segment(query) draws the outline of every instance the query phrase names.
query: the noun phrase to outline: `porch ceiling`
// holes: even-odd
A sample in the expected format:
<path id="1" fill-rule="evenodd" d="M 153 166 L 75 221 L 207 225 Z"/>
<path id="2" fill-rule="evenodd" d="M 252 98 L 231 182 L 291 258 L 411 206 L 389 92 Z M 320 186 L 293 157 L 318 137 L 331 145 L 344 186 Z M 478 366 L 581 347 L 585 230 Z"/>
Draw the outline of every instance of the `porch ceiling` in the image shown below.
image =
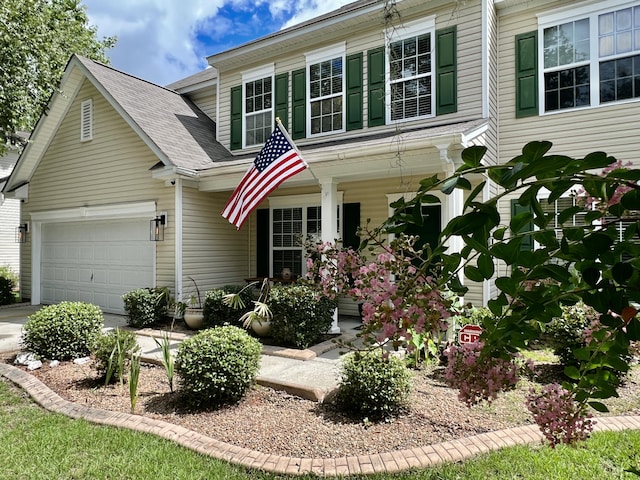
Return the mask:
<path id="1" fill-rule="evenodd" d="M 306 146 L 300 149 L 302 156 L 309 164 L 310 168 L 286 181 L 286 187 L 318 185 L 319 181 L 325 182 L 330 180 L 338 183 L 349 181 L 378 179 L 411 175 L 424 175 L 451 171 L 459 161 L 461 151 L 472 143 L 476 144 L 481 143 L 488 124 L 487 120 L 482 119 L 449 125 L 405 131 L 399 134 L 394 132 Z M 253 156 L 230 162 L 219 162 L 209 169 L 198 173 L 198 188 L 202 191 L 213 192 L 234 190 L 253 160 Z"/>

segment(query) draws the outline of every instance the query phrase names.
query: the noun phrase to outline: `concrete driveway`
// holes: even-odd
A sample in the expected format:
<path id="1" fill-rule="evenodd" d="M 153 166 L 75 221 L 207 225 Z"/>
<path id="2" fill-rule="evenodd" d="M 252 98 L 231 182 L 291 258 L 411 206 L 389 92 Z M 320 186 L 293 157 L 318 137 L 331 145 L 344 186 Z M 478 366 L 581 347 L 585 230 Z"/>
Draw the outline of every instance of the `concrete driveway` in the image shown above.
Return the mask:
<path id="1" fill-rule="evenodd" d="M 22 326 L 26 323 L 28 316 L 44 307 L 41 305 L 17 304 L 15 305 L 4 306 L 0 307 L 0 352 L 14 351 L 21 348 L 20 342 L 22 333 Z M 115 328 L 116 326 L 121 327 L 126 325 L 126 320 L 124 316 L 111 314 L 104 314 L 104 321 L 105 329 Z"/>

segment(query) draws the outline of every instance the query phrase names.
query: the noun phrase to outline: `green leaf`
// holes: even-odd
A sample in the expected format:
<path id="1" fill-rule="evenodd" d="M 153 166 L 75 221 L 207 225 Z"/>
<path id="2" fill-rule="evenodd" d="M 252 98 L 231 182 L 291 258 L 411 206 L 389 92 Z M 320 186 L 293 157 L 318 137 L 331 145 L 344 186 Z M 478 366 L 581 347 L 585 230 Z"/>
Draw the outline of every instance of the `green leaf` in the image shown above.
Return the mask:
<path id="1" fill-rule="evenodd" d="M 482 163 L 482 159 L 487 151 L 487 146 L 472 146 L 467 148 L 462 151 L 461 156 L 462 160 L 466 166 L 473 168 L 480 167 Z"/>
<path id="2" fill-rule="evenodd" d="M 569 378 L 575 380 L 579 380 L 580 378 L 580 372 L 578 368 L 576 366 L 570 365 L 571 366 L 566 366 L 564 370 L 564 374 Z"/>
<path id="3" fill-rule="evenodd" d="M 597 268 L 593 267 L 589 267 L 582 271 L 582 275 L 585 282 L 591 287 L 595 287 L 600 279 L 600 272 Z"/>
<path id="4" fill-rule="evenodd" d="M 478 268 L 481 274 L 485 279 L 489 279 L 493 276 L 495 269 L 494 263 L 492 257 L 487 254 L 481 254 L 478 259 Z"/>
<path id="5" fill-rule="evenodd" d="M 588 404 L 590 406 L 595 410 L 599 412 L 604 413 L 608 412 L 609 410 L 607 406 L 600 402 L 594 401 L 589 401 Z"/>
<path id="6" fill-rule="evenodd" d="M 541 159 L 552 147 L 552 143 L 548 141 L 533 141 L 525 145 L 522 150 L 523 156 L 527 159 L 528 163 Z"/>
<path id="7" fill-rule="evenodd" d="M 612 268 L 612 274 L 613 278 L 616 282 L 620 284 L 624 284 L 628 280 L 631 278 L 634 272 L 633 267 L 629 263 L 617 262 Z"/>
<path id="8" fill-rule="evenodd" d="M 464 207 L 464 209 L 467 209 L 472 201 L 474 201 L 477 196 L 483 191 L 485 184 L 486 186 L 486 181 L 482 181 L 481 183 L 477 185 L 474 189 L 469 195 L 465 202 Z"/>
<path id="9" fill-rule="evenodd" d="M 467 278 L 473 281 L 480 282 L 484 280 L 484 278 L 482 274 L 478 268 L 473 266 L 467 265 L 464 269 L 464 273 Z"/>
<path id="10" fill-rule="evenodd" d="M 587 236 L 582 240 L 583 243 L 587 249 L 596 254 L 601 253 L 608 251 L 613 244 L 613 239 L 609 236 L 603 233 L 595 232 Z"/>
<path id="11" fill-rule="evenodd" d="M 493 233 L 493 238 L 497 240 L 503 240 L 507 229 L 507 227 L 503 227 L 496 229 Z"/>
<path id="12" fill-rule="evenodd" d="M 634 189 L 624 194 L 621 199 L 621 203 L 626 209 L 631 210 L 640 210 L 640 190 Z"/>
<path id="13" fill-rule="evenodd" d="M 459 176 L 454 176 L 449 178 L 444 181 L 441 187 L 441 190 L 443 193 L 448 195 L 451 194 L 456 187 L 460 178 Z"/>

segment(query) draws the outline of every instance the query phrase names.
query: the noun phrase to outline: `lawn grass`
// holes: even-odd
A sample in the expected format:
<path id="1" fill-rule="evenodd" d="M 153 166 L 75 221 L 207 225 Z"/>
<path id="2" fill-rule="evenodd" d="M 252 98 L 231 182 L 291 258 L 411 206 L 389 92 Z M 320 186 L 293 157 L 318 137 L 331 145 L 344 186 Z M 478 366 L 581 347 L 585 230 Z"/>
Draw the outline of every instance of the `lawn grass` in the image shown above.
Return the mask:
<path id="1" fill-rule="evenodd" d="M 317 478 L 312 476 L 294 477 L 276 475 L 243 468 L 201 455 L 154 436 L 121 429 L 94 425 L 42 410 L 4 380 L 0 384 L 0 443 L 2 447 L 0 478 L 9 480 L 108 479 L 258 479 L 267 480 L 299 478 L 304 479 Z M 367 477 L 373 480 L 392 479 L 398 480 L 411 479 L 431 480 L 462 479 L 543 479 L 548 480 L 574 478 L 582 480 L 639 478 L 623 470 L 633 468 L 640 469 L 640 431 L 596 433 L 588 442 L 577 448 L 559 447 L 554 450 L 540 446 L 522 446 L 505 449 L 480 456 L 463 463 L 446 465 L 394 475 L 378 475 Z"/>

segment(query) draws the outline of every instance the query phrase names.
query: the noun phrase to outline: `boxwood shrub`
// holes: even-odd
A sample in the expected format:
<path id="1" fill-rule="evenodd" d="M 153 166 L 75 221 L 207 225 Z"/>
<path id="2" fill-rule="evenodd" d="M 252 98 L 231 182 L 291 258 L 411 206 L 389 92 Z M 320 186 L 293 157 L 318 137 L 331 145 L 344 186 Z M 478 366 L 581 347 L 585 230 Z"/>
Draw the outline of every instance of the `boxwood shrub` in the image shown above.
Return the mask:
<path id="1" fill-rule="evenodd" d="M 126 293 L 122 296 L 124 303 L 124 308 L 127 315 L 127 322 L 130 326 L 138 328 L 145 327 L 162 321 L 171 302 L 171 297 L 169 291 L 166 287 L 155 287 L 153 288 L 142 288 L 133 290 Z"/>
<path id="2" fill-rule="evenodd" d="M 563 365 L 572 365 L 577 364 L 577 360 L 573 355 L 573 351 L 585 346 L 585 330 L 590 327 L 593 321 L 597 320 L 599 314 L 591 307 L 580 302 L 574 305 L 566 306 L 562 306 L 562 316 L 555 318 L 546 325 L 544 334 L 542 338 L 544 343 L 553 349 Z"/>
<path id="3" fill-rule="evenodd" d="M 225 285 L 225 286 L 207 291 L 205 297 L 203 312 L 204 318 L 204 326 L 208 327 L 230 325 L 241 327 L 240 317 L 246 312 L 253 308 L 254 292 L 253 288 L 246 288 L 246 285 Z M 245 304 L 245 308 L 236 310 L 228 306 L 223 303 L 223 297 L 230 293 L 240 293 L 241 298 Z"/>
<path id="4" fill-rule="evenodd" d="M 395 356 L 383 357 L 380 351 L 352 352 L 345 356 L 342 363 L 340 385 L 336 398 L 336 402 L 339 407 L 348 412 L 371 419 L 383 419 L 398 413 L 406 406 L 411 389 L 411 375 L 403 360 Z"/>
<path id="5" fill-rule="evenodd" d="M 274 342 L 284 346 L 291 346 L 297 348 L 305 348 L 317 342 L 328 330 L 332 324 L 334 311 L 336 307 L 336 302 L 325 297 L 318 298 L 312 287 L 304 285 L 276 285 L 271 289 L 268 303 L 273 315 L 270 334 Z"/>
<path id="6" fill-rule="evenodd" d="M 88 356 L 97 337 L 102 331 L 104 320 L 101 309 L 97 306 L 91 304 L 79 302 L 62 302 L 58 304 L 44 307 L 30 316 L 24 326 L 22 341 L 24 348 L 42 358 L 60 360 L 66 360 Z"/>
<path id="7" fill-rule="evenodd" d="M 254 382 L 259 369 L 262 347 L 259 342 L 242 329 L 234 326 L 221 326 L 201 331 L 179 345 L 176 360 L 176 368 L 179 375 L 179 386 L 191 404 L 199 407 L 216 406 L 236 401 L 243 397 Z"/>

